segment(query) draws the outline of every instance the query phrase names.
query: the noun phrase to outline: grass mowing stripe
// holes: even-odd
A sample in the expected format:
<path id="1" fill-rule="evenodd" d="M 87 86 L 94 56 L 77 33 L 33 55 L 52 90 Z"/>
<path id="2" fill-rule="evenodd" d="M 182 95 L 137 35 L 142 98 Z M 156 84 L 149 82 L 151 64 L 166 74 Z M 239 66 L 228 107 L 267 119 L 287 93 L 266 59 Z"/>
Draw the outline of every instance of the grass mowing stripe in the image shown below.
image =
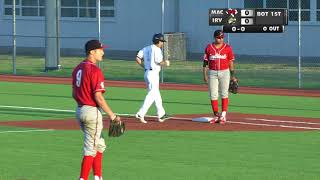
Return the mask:
<path id="1" fill-rule="evenodd" d="M 236 112 L 254 114 L 268 114 L 275 115 L 320 118 L 320 113 L 319 98 L 297 97 L 280 96 L 260 95 L 238 94 L 236 95 L 230 95 L 230 112 Z M 32 105 L 34 107 L 44 107 L 54 109 L 74 109 L 76 105 L 71 96 L 71 85 L 65 85 L 42 84 L 30 83 L 20 83 L 0 82 L 0 98 L 2 101 L 1 105 L 12 106 L 17 106 L 28 107 Z M 210 113 L 211 111 L 207 92 L 186 91 L 168 90 L 162 90 L 161 93 L 163 98 L 164 106 L 168 114 L 191 114 Z M 137 112 L 145 97 L 146 93 L 146 89 L 118 87 L 108 87 L 105 95 L 109 104 L 115 112 L 122 113 L 133 113 Z M 11 114 L 4 113 L 0 113 L 0 119 L 7 119 Z M 147 114 L 156 114 L 156 109 L 153 105 Z M 53 116 L 57 119 L 59 115 L 49 114 L 47 115 L 40 115 L 48 119 L 49 116 Z M 27 115 L 29 112 L 22 112 Z M 24 89 L 19 88 L 23 85 Z"/>
<path id="2" fill-rule="evenodd" d="M 13 131 L 15 130 L 11 131 L 0 131 L 0 134 L 9 133 L 21 133 L 36 132 L 41 132 L 54 131 L 54 129 L 33 129 L 31 130 L 19 130 Z"/>
<path id="3" fill-rule="evenodd" d="M 232 179 L 245 180 L 269 180 L 273 179 L 292 180 L 298 180 L 303 179 L 314 180 L 318 179 L 318 170 L 320 166 L 318 162 L 319 153 L 319 132 L 210 132 L 182 132 L 160 131 L 128 131 L 125 135 L 119 138 L 108 138 L 106 131 L 104 133 L 108 147 L 104 159 L 103 175 L 104 179 L 131 180 L 157 180 L 161 179 L 180 180 L 192 180 L 213 179 L 228 180 Z M 81 131 L 55 131 L 48 133 L 42 133 L 40 137 L 32 134 L 5 134 L 0 137 L 0 142 L 5 142 L 9 145 L 0 148 L 1 159 L 0 168 L 0 179 L 44 179 L 48 180 L 63 179 L 75 179 L 79 174 L 81 159 L 82 135 Z"/>

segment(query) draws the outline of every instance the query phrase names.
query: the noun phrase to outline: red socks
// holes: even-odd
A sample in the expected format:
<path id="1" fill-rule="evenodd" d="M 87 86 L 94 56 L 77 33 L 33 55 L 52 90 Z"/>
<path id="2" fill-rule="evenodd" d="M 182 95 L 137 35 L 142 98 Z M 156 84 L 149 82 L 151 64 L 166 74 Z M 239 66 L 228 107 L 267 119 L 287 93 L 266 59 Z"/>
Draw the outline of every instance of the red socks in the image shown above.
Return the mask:
<path id="1" fill-rule="evenodd" d="M 227 111 L 228 109 L 228 104 L 229 102 L 228 98 L 224 98 L 223 100 L 222 98 L 222 111 Z"/>
<path id="2" fill-rule="evenodd" d="M 93 166 L 94 175 L 97 176 L 101 177 L 102 175 L 102 160 L 103 154 L 99 152 L 97 152 L 96 155 L 93 160 L 93 164 L 92 168 Z"/>
<path id="3" fill-rule="evenodd" d="M 228 110 L 228 106 L 229 100 L 228 98 L 222 98 L 222 111 L 226 111 Z M 212 111 L 214 112 L 218 112 L 219 111 L 218 104 L 218 100 L 211 100 Z"/>
<path id="4" fill-rule="evenodd" d="M 218 100 L 211 100 L 212 111 L 214 112 L 218 112 L 218 108 L 219 110 L 218 105 Z"/>
<path id="5" fill-rule="evenodd" d="M 81 170 L 80 178 L 83 178 L 83 180 L 88 180 L 88 179 L 90 172 L 93 162 L 94 158 L 93 156 L 84 156 L 82 161 Z"/>

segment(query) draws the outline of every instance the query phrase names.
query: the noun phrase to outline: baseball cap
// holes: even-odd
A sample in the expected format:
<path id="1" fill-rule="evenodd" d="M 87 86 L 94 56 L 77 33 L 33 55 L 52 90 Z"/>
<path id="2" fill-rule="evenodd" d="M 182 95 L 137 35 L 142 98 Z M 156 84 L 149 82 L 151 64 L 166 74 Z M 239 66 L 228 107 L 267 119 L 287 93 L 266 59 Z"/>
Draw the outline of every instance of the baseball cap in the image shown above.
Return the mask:
<path id="1" fill-rule="evenodd" d="M 102 44 L 99 40 L 89 40 L 85 45 L 85 51 L 88 52 L 92 50 L 98 49 L 102 49 L 107 48 L 107 46 Z"/>
<path id="2" fill-rule="evenodd" d="M 165 38 L 164 40 L 164 35 L 160 33 L 156 34 L 154 34 L 153 39 L 152 38 L 153 42 L 158 41 L 166 42 Z"/>
<path id="3" fill-rule="evenodd" d="M 222 30 L 216 30 L 214 33 L 214 37 L 217 38 L 223 38 L 224 36 L 224 34 Z"/>

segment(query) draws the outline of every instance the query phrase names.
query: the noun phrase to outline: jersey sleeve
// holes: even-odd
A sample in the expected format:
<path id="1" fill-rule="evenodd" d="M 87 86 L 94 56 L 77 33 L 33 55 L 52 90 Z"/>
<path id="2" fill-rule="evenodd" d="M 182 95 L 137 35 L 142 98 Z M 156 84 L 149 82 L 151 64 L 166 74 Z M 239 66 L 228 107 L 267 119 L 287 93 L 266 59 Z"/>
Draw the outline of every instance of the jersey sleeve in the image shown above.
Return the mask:
<path id="1" fill-rule="evenodd" d="M 230 61 L 234 61 L 235 59 L 235 57 L 232 49 L 230 45 L 229 47 L 228 56 L 228 60 Z"/>
<path id="2" fill-rule="evenodd" d="M 144 57 L 144 53 L 143 49 L 139 51 L 138 50 L 137 56 L 138 58 L 143 59 Z"/>
<path id="3" fill-rule="evenodd" d="M 92 77 L 92 88 L 94 93 L 96 92 L 100 92 L 104 93 L 105 91 L 104 81 L 104 77 L 101 70 L 99 69 L 97 69 L 94 73 Z"/>
<path id="4" fill-rule="evenodd" d="M 155 50 L 154 56 L 155 62 L 156 63 L 161 63 L 163 60 L 163 56 L 162 52 L 160 48 L 156 49 Z"/>

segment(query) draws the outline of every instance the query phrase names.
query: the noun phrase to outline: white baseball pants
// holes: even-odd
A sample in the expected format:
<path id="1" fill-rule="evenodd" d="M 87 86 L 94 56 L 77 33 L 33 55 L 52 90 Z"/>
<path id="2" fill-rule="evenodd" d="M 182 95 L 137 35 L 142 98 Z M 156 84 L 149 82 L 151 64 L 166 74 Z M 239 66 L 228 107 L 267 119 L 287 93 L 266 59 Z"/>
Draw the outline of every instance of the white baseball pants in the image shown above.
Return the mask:
<path id="1" fill-rule="evenodd" d="M 208 85 L 209 89 L 209 95 L 211 100 L 217 100 L 220 94 L 221 98 L 228 98 L 228 93 L 230 77 L 230 72 L 228 68 L 227 70 L 223 70 L 217 71 L 213 70 L 209 70 L 209 81 Z"/>
<path id="2" fill-rule="evenodd" d="M 143 104 L 137 114 L 143 117 L 145 116 L 148 110 L 154 102 L 157 110 L 157 114 L 158 118 L 163 117 L 161 116 L 165 115 L 165 111 L 162 104 L 162 100 L 159 88 L 159 71 L 153 70 L 146 70 L 144 76 L 144 77 L 147 87 L 148 92 L 146 96 Z"/>

